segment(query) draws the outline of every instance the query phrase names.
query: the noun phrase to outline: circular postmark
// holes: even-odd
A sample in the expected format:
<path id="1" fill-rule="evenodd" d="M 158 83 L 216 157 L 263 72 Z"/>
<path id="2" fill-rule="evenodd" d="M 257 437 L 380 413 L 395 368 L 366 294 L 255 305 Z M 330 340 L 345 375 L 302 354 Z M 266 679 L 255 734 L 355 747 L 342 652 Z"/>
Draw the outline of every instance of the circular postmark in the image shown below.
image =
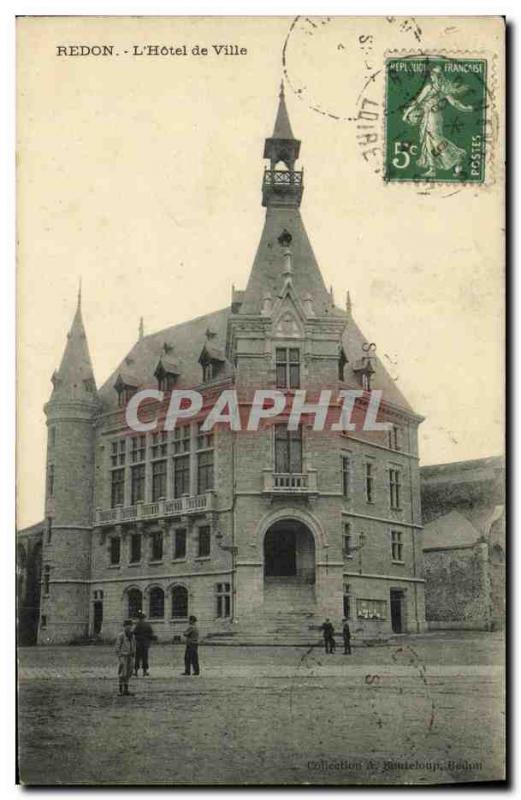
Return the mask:
<path id="1" fill-rule="evenodd" d="M 434 59 L 453 64 L 462 60 L 469 61 L 469 55 L 432 50 L 432 45 L 441 41 L 453 44 L 462 43 L 462 31 L 455 26 L 440 27 L 440 21 L 407 17 L 312 17 L 298 16 L 291 21 L 282 50 L 282 68 L 287 88 L 314 113 L 350 127 L 357 151 L 369 170 L 388 185 L 394 183 L 394 176 L 389 169 L 388 122 L 396 123 L 399 114 L 406 110 L 393 108 L 388 120 L 389 56 L 430 61 L 435 69 Z M 417 115 L 411 112 L 406 121 L 400 120 L 399 127 L 406 127 L 407 137 L 396 140 L 414 147 L 418 152 L 408 151 L 409 161 L 415 156 L 422 162 L 418 165 L 414 162 L 408 176 L 398 174 L 396 182 L 413 184 L 413 188 L 418 194 L 451 196 L 470 183 L 482 181 L 468 180 L 472 153 L 479 155 L 486 167 L 488 183 L 493 175 L 491 152 L 497 134 L 498 122 L 494 106 L 492 65 L 488 58 L 482 93 L 485 100 L 477 98 L 483 111 L 482 120 L 463 121 L 464 137 L 468 135 L 473 124 L 481 141 L 469 139 L 469 149 L 457 144 L 446 134 L 446 142 L 428 140 L 432 150 L 442 150 L 436 156 L 435 174 L 429 174 L 429 164 L 424 169 L 417 139 L 424 132 Z M 425 69 L 423 73 L 394 73 L 392 87 L 406 93 L 409 89 L 418 95 L 430 79 L 431 69 Z M 458 171 L 456 148 L 468 152 L 468 158 Z M 451 117 L 464 115 L 451 105 L 448 111 L 450 125 L 459 125 Z M 464 81 L 455 74 L 449 77 L 457 92 Z M 430 136 L 436 128 L 436 120 L 431 120 Z M 475 76 L 469 90 L 477 89 Z M 406 159 L 395 154 L 399 165 Z M 466 98 L 455 97 L 456 102 L 465 103 Z M 462 132 L 456 130 L 456 139 L 461 139 Z M 443 111 L 435 112 L 431 116 L 443 116 Z M 424 85 L 418 86 L 418 76 Z M 404 104 L 400 95 L 398 105 Z"/>

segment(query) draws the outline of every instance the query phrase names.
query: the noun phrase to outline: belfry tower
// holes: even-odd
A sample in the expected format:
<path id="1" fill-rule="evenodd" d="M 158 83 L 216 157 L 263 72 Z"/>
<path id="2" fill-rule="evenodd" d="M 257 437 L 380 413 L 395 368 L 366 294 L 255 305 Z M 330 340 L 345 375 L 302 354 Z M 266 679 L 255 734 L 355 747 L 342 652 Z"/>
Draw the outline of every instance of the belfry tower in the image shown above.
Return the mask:
<path id="1" fill-rule="evenodd" d="M 52 377 L 53 388 L 50 399 L 44 408 L 48 426 L 45 514 L 47 524 L 43 547 L 41 597 L 38 642 L 44 644 L 70 641 L 87 633 L 91 542 L 91 512 L 93 500 L 94 460 L 94 422 L 99 406 L 94 376 L 82 317 L 80 288 L 77 307 L 60 366 Z"/>

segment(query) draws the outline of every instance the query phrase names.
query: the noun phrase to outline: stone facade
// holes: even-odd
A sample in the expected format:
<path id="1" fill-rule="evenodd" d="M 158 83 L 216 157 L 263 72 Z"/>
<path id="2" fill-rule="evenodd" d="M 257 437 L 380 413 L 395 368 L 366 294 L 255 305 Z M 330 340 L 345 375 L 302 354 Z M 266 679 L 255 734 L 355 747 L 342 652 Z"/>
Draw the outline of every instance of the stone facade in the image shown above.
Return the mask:
<path id="1" fill-rule="evenodd" d="M 233 291 L 230 307 L 148 336 L 143 335 L 101 389 L 96 390 L 79 303 L 46 411 L 49 428 L 46 521 L 51 534 L 44 539 L 39 643 L 64 642 L 83 637 L 113 639 L 124 618 L 144 609 L 161 641 L 181 635 L 188 613 L 196 613 L 204 634 L 224 635 L 252 630 L 292 608 L 317 624 L 327 615 L 338 624 L 345 613 L 359 636 L 373 637 L 396 632 L 417 632 L 425 628 L 417 429 L 422 419 L 414 413 L 357 327 L 349 305 L 338 309 L 324 283 L 300 215 L 304 175 L 295 167 L 301 144 L 293 135 L 282 93 L 274 132 L 263 153 L 270 162 L 263 179 L 264 230 L 245 291 Z M 280 422 L 251 433 L 218 424 L 209 435 L 201 431 L 197 420 L 170 431 L 139 434 L 126 428 L 125 403 L 137 389 L 151 386 L 166 389 L 196 388 L 208 403 L 229 387 L 238 390 L 242 410 L 250 409 L 254 389 L 282 389 L 291 400 L 297 390 L 360 390 L 354 414 L 366 411 L 370 388 L 383 392 L 378 421 L 390 423 L 385 431 L 315 431 L 309 413 L 292 437 Z M 163 421 L 168 399 L 150 409 Z"/>
<path id="2" fill-rule="evenodd" d="M 422 503 L 425 526 L 423 548 L 425 587 L 426 618 L 430 629 L 476 629 L 487 630 L 503 628 L 505 620 L 505 544 L 504 463 L 500 457 L 425 467 L 421 470 Z"/>

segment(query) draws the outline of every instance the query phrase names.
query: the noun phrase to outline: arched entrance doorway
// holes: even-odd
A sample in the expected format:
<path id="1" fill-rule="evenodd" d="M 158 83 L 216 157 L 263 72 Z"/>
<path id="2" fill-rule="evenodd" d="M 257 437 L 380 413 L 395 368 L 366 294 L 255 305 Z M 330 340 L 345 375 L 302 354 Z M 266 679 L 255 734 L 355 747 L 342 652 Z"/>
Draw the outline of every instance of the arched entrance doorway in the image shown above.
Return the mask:
<path id="1" fill-rule="evenodd" d="M 273 524 L 265 534 L 264 543 L 264 577 L 265 583 L 282 581 L 290 583 L 306 584 L 310 585 L 315 583 L 315 544 L 313 535 L 306 525 L 296 519 L 283 519 Z"/>

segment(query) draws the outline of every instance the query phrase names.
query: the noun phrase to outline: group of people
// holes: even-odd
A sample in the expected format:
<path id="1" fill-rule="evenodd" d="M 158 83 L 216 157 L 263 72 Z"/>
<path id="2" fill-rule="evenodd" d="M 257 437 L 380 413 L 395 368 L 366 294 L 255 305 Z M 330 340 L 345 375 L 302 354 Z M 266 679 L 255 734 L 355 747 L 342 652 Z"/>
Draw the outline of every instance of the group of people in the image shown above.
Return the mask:
<path id="1" fill-rule="evenodd" d="M 132 675 L 137 677 L 140 668 L 144 677 L 149 675 L 148 653 L 151 643 L 157 639 L 150 623 L 146 621 L 146 615 L 139 611 L 137 624 L 128 618 L 123 624 L 123 629 L 117 636 L 115 648 L 118 660 L 119 694 L 125 696 L 130 696 L 129 687 L 129 682 Z M 200 675 L 200 669 L 198 653 L 199 633 L 197 626 L 197 618 L 192 615 L 189 619 L 189 624 L 184 633 L 186 646 L 184 660 L 185 668 L 182 675 Z M 335 628 L 328 617 L 321 627 L 323 633 L 325 652 L 332 655 L 336 651 Z M 344 654 L 351 654 L 351 634 L 348 620 L 344 618 L 342 628 L 342 635 L 344 646 Z"/>
<path id="2" fill-rule="evenodd" d="M 326 619 L 322 626 L 325 650 L 326 654 L 333 654 L 336 649 L 335 631 L 334 627 L 329 618 Z M 349 623 L 347 619 L 344 618 L 342 628 L 342 635 L 344 646 L 344 655 L 351 654 L 351 635 Z"/>
<path id="3" fill-rule="evenodd" d="M 149 675 L 148 653 L 151 643 L 157 639 L 150 624 L 146 620 L 144 612 L 139 612 L 137 624 L 130 619 L 124 620 L 123 629 L 118 635 L 116 640 L 115 649 L 118 661 L 119 695 L 130 696 L 129 687 L 129 682 L 132 675 L 138 676 L 140 667 L 144 677 Z M 189 625 L 184 634 L 186 644 L 184 661 L 185 665 L 184 675 L 200 675 L 198 652 L 199 635 L 196 616 L 191 615 L 189 619 Z"/>

